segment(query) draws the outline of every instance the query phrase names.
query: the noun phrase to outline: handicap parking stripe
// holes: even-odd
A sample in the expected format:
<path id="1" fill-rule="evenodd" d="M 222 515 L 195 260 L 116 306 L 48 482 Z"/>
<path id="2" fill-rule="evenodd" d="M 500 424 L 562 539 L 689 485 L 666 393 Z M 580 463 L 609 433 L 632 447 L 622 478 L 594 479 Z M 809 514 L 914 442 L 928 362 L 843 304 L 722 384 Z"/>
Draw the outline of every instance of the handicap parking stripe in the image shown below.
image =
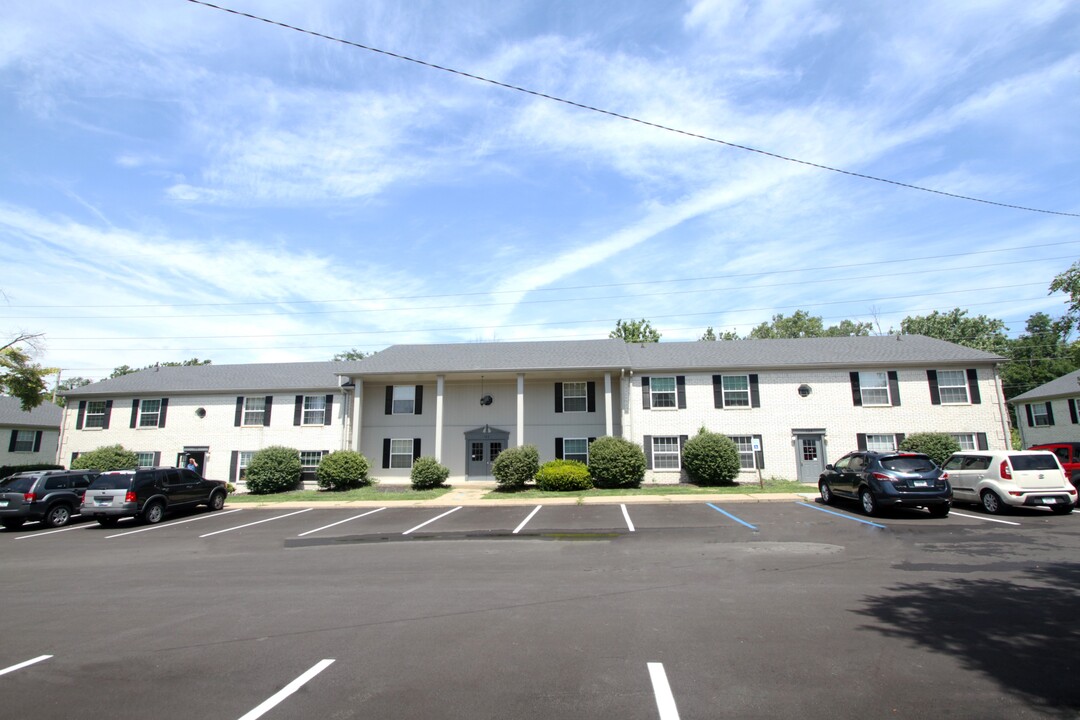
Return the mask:
<path id="1" fill-rule="evenodd" d="M 757 532 L 757 527 L 745 521 L 730 513 L 711 503 L 705 503 L 710 507 L 731 519 Z"/>
<path id="2" fill-rule="evenodd" d="M 850 520 L 865 524 L 882 529 L 888 529 L 887 526 L 883 525 L 846 514 L 809 504 L 800 502 L 795 504 L 797 505 L 833 515 Z"/>

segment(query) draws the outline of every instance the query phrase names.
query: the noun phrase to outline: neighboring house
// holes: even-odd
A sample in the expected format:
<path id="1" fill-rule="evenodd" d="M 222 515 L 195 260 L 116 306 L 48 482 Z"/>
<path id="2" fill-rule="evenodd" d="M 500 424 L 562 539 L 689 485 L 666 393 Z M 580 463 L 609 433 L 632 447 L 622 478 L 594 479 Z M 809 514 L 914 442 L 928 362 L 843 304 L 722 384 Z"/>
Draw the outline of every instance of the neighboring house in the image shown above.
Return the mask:
<path id="1" fill-rule="evenodd" d="M 1080 441 L 1080 369 L 1058 378 L 1010 399 L 1009 403 L 1015 407 L 1018 428 L 1025 448 L 1035 445 L 1058 442 Z"/>
<path id="2" fill-rule="evenodd" d="M 745 481 L 761 474 L 815 481 L 826 463 L 856 448 L 894 449 L 906 434 L 929 431 L 950 433 L 967 449 L 1008 447 L 1008 421 L 997 370 L 1002 357 L 926 337 L 904 336 L 627 344 L 620 340 L 490 343 L 393 346 L 361 361 L 151 369 L 69 391 L 62 461 L 98 446 L 119 443 L 140 453 L 147 462 L 173 464 L 186 454 L 195 454 L 207 476 L 236 481 L 252 452 L 273 443 L 298 448 L 310 469 L 325 450 L 358 449 L 370 460 L 372 476 L 388 482 L 407 482 L 414 459 L 432 455 L 449 468 L 452 480 L 489 479 L 491 463 L 501 450 L 525 444 L 536 445 L 542 461 L 558 458 L 588 460 L 588 441 L 603 435 L 622 436 L 644 447 L 650 482 L 681 481 L 680 447 L 702 427 L 731 436 L 738 445 Z M 324 407 L 323 427 L 315 414 Z"/>
<path id="3" fill-rule="evenodd" d="M 0 466 L 13 466 L 35 464 L 57 464 L 57 452 L 62 416 L 62 409 L 47 401 L 29 411 L 22 410 L 20 400 L 14 397 L 0 396 Z"/>

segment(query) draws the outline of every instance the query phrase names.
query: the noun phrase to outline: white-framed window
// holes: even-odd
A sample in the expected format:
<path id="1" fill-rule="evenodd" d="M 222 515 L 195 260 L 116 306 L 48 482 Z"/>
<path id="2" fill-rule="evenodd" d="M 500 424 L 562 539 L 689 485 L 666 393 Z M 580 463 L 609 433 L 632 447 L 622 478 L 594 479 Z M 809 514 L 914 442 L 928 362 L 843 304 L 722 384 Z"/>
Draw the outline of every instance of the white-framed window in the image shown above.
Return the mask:
<path id="1" fill-rule="evenodd" d="M 575 460 L 583 463 L 588 464 L 588 438 L 566 438 L 563 442 L 563 459 L 568 460 Z"/>
<path id="2" fill-rule="evenodd" d="M 390 446 L 390 468 L 411 468 L 413 463 L 413 445 L 414 441 L 411 437 L 406 439 L 391 439 Z"/>
<path id="3" fill-rule="evenodd" d="M 394 385 L 393 389 L 392 414 L 415 414 L 415 397 L 416 387 L 413 385 L 401 386 Z M 411 468 L 411 459 L 409 466 Z"/>
<path id="4" fill-rule="evenodd" d="M 951 436 L 959 445 L 962 451 L 974 451 L 978 449 L 976 435 L 971 433 L 952 433 Z"/>
<path id="5" fill-rule="evenodd" d="M 563 393 L 562 406 L 564 412 L 588 412 L 587 395 L 587 382 L 567 382 L 563 384 Z"/>
<path id="6" fill-rule="evenodd" d="M 893 452 L 897 449 L 896 444 L 896 436 L 892 434 L 866 434 L 866 450 L 877 452 Z"/>
<path id="7" fill-rule="evenodd" d="M 36 431 L 17 430 L 15 433 L 15 440 L 13 450 L 15 452 L 33 452 L 36 438 Z"/>
<path id="8" fill-rule="evenodd" d="M 963 370 L 938 370 L 937 377 L 940 399 L 942 404 L 965 404 L 969 402 L 966 374 Z"/>
<path id="9" fill-rule="evenodd" d="M 652 446 L 653 468 L 658 470 L 667 469 L 680 469 L 680 451 L 679 438 L 676 436 L 654 436 L 652 440 L 653 448 Z"/>
<path id="10" fill-rule="evenodd" d="M 303 401 L 303 406 L 302 421 L 303 425 L 325 425 L 326 399 L 325 395 L 314 395 L 312 396 L 304 396 Z"/>
<path id="11" fill-rule="evenodd" d="M 245 426 L 263 426 L 265 417 L 265 397 L 244 397 L 243 420 L 242 424 Z"/>
<path id="12" fill-rule="evenodd" d="M 246 468 L 249 466 L 255 451 L 240 451 L 238 454 L 238 480 L 243 480 L 246 475 Z"/>
<path id="13" fill-rule="evenodd" d="M 161 399 L 153 399 L 151 400 L 142 400 L 139 405 L 139 410 L 138 427 L 158 427 L 160 417 Z"/>
<path id="14" fill-rule="evenodd" d="M 723 375 L 722 381 L 723 407 L 750 407 L 751 403 L 750 394 L 749 375 Z"/>
<path id="15" fill-rule="evenodd" d="M 105 424 L 106 408 L 106 401 L 88 401 L 86 407 L 83 428 L 103 428 Z"/>
<path id="16" fill-rule="evenodd" d="M 730 438 L 735 444 L 739 453 L 740 469 L 755 469 L 755 462 L 753 446 L 753 436 L 730 436 Z"/>
<path id="17" fill-rule="evenodd" d="M 306 471 L 315 470 L 319 464 L 323 455 L 323 451 L 300 451 L 300 458 L 302 469 Z"/>
<path id="18" fill-rule="evenodd" d="M 677 408 L 676 379 L 674 376 L 650 377 L 650 388 L 651 400 L 650 404 L 652 408 Z"/>
<path id="19" fill-rule="evenodd" d="M 152 467 L 154 464 L 154 452 L 136 452 L 137 458 L 137 463 L 139 467 Z"/>
<path id="20" fill-rule="evenodd" d="M 859 386 L 863 406 L 886 406 L 891 404 L 889 392 L 888 374 L 884 372 L 859 372 Z"/>
<path id="21" fill-rule="evenodd" d="M 1029 404 L 1032 414 L 1033 425 L 1036 427 L 1042 427 L 1051 425 L 1047 403 Z"/>

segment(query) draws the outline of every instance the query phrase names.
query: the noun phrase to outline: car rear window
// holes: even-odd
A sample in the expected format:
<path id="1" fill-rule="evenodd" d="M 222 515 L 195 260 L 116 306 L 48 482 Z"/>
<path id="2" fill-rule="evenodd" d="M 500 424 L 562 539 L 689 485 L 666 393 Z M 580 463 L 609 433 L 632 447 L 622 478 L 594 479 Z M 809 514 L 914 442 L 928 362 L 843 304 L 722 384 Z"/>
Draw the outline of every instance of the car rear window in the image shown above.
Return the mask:
<path id="1" fill-rule="evenodd" d="M 1058 469 L 1057 459 L 1051 454 L 1040 454 L 1031 455 L 1010 455 L 1009 460 L 1014 470 L 1021 471 L 1054 470 Z"/>
<path id="2" fill-rule="evenodd" d="M 129 486 L 133 477 L 133 474 L 107 474 L 99 475 L 91 484 L 89 489 L 96 490 L 121 489 L 127 489 Z"/>
<path id="3" fill-rule="evenodd" d="M 37 476 L 30 477 L 10 477 L 0 481 L 0 491 L 14 492 L 21 493 L 25 493 L 30 491 Z"/>
<path id="4" fill-rule="evenodd" d="M 906 456 L 892 456 L 882 458 L 880 462 L 883 467 L 889 470 L 905 473 L 911 473 L 926 472 L 934 470 L 936 466 L 928 456 L 912 455 Z"/>

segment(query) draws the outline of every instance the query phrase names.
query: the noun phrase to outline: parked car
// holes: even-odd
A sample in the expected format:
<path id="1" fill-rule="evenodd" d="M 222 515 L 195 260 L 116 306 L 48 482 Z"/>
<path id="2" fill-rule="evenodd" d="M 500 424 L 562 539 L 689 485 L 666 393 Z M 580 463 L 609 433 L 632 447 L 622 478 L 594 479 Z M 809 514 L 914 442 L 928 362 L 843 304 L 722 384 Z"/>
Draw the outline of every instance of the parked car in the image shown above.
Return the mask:
<path id="1" fill-rule="evenodd" d="M 1052 452 L 1056 455 L 1064 470 L 1067 477 L 1074 486 L 1080 488 L 1080 443 L 1072 442 L 1058 442 L 1031 446 L 1028 450 L 1043 450 Z"/>
<path id="2" fill-rule="evenodd" d="M 1066 478 L 1065 472 L 1054 453 L 1047 451 L 1003 451 L 966 451 L 953 454 L 944 465 L 953 485 L 954 501 L 981 504 L 986 511 L 995 514 L 1006 512 L 1011 507 L 1048 507 L 1057 514 L 1071 513 L 1077 501 L 1077 490 Z"/>
<path id="3" fill-rule="evenodd" d="M 0 480 L 0 522 L 6 529 L 17 529 L 27 521 L 41 521 L 45 526 L 54 528 L 67 525 L 73 515 L 77 514 L 82 500 L 82 494 L 99 473 L 93 471 L 44 470 L 17 473 Z"/>
<path id="4" fill-rule="evenodd" d="M 944 517 L 948 515 L 951 504 L 952 493 L 948 475 L 928 456 L 920 453 L 859 451 L 847 454 L 833 464 L 829 464 L 819 478 L 819 490 L 822 501 L 832 505 L 838 497 L 858 500 L 867 515 L 877 515 L 884 507 L 925 507 L 933 517 Z"/>
<path id="5" fill-rule="evenodd" d="M 223 508 L 227 492 L 225 482 L 205 479 L 190 470 L 172 467 L 147 467 L 134 470 L 111 471 L 100 474 L 86 491 L 81 509 L 83 516 L 96 519 L 100 525 L 110 526 L 125 517 L 136 517 L 147 523 L 153 524 L 161 521 L 165 513 L 174 509 L 206 505 L 213 511 Z"/>

